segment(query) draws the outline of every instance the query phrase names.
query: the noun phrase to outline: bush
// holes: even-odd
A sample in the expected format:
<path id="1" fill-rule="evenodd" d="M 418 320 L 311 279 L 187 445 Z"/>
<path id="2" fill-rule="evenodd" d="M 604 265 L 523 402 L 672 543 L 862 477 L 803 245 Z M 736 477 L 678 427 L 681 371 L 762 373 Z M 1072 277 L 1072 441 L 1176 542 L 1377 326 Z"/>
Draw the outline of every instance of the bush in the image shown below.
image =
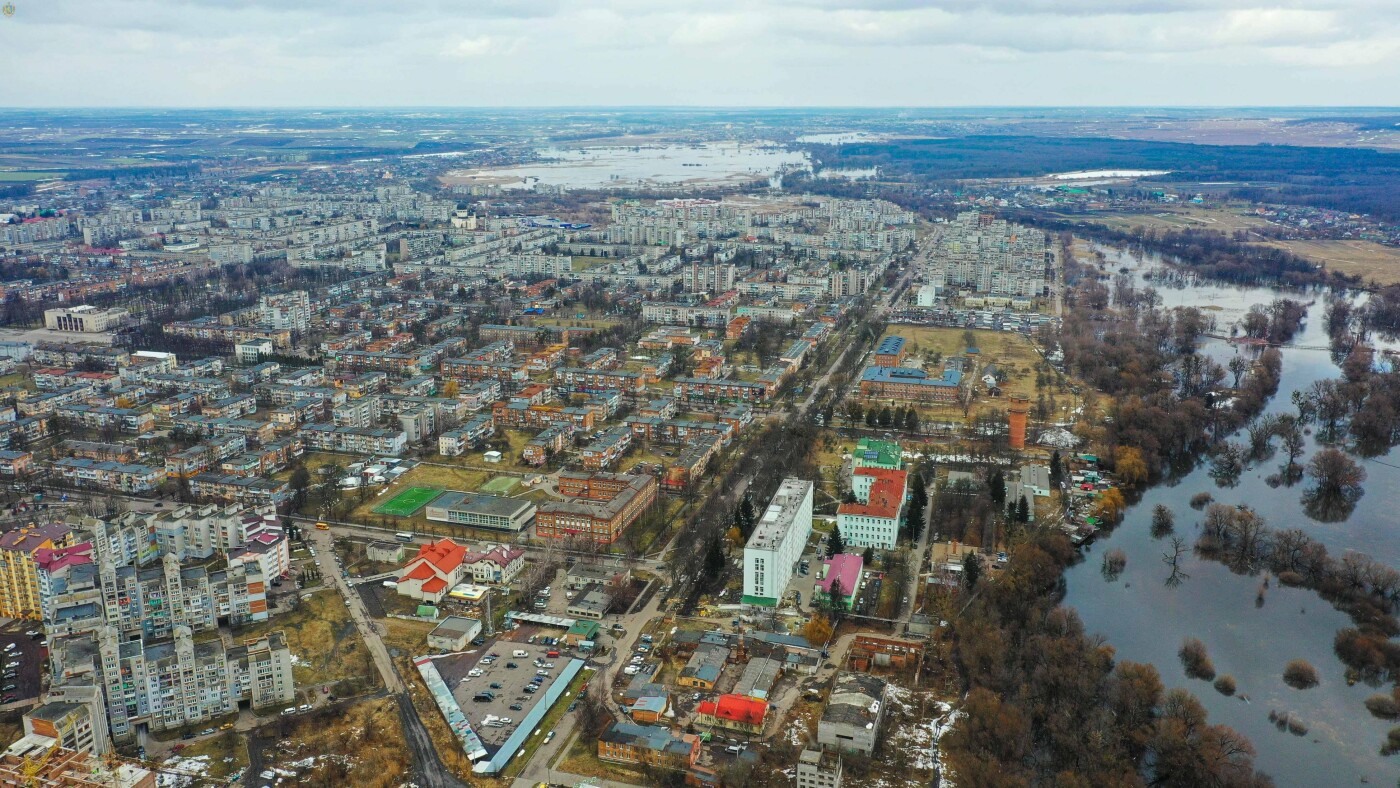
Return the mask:
<path id="1" fill-rule="evenodd" d="M 1382 746 L 1379 753 L 1384 756 L 1390 756 L 1400 752 L 1400 727 L 1394 727 L 1388 733 L 1387 740 Z"/>
<path id="2" fill-rule="evenodd" d="M 1316 668 L 1304 660 L 1292 660 L 1287 665 L 1283 673 L 1283 679 L 1290 686 L 1296 689 L 1306 689 L 1316 686 L 1319 682 L 1319 677 Z"/>
<path id="3" fill-rule="evenodd" d="M 1214 688 L 1220 693 L 1227 696 L 1232 696 L 1237 690 L 1236 681 L 1229 674 L 1221 676 L 1214 681 Z"/>
<path id="4" fill-rule="evenodd" d="M 1372 715 L 1380 719 L 1389 720 L 1400 719 L 1400 700 L 1394 696 L 1378 694 L 1372 696 L 1365 701 L 1365 706 Z"/>
<path id="5" fill-rule="evenodd" d="M 1190 506 L 1194 509 L 1201 510 L 1214 501 L 1213 495 L 1208 492 L 1202 492 L 1193 496 L 1190 500 Z"/>
<path id="6" fill-rule="evenodd" d="M 1216 672 L 1204 645 L 1199 639 L 1186 637 L 1178 654 L 1188 677 L 1210 681 L 1215 677 Z"/>

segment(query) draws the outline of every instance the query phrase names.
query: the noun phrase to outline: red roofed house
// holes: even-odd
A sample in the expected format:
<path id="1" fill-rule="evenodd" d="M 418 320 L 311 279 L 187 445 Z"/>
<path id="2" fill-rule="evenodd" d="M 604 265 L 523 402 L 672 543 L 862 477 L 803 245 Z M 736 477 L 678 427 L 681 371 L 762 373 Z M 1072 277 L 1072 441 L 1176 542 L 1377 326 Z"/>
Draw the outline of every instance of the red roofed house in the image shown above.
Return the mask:
<path id="1" fill-rule="evenodd" d="M 696 722 L 697 726 L 711 725 L 723 728 L 755 734 L 762 734 L 769 705 L 763 701 L 740 695 L 726 694 L 719 696 L 717 700 L 707 700 L 698 705 Z"/>
<path id="2" fill-rule="evenodd" d="M 842 503 L 838 509 L 838 527 L 846 545 L 853 547 L 870 547 L 894 550 L 898 538 L 900 521 L 907 491 L 907 471 L 868 466 L 855 469 L 852 475 L 852 487 L 857 503 Z"/>
<path id="3" fill-rule="evenodd" d="M 434 543 L 421 546 L 417 555 L 406 564 L 397 586 L 398 593 L 420 601 L 436 604 L 442 600 L 453 587 L 461 582 L 470 572 L 470 565 L 465 561 L 469 551 L 464 547 L 446 538 Z"/>

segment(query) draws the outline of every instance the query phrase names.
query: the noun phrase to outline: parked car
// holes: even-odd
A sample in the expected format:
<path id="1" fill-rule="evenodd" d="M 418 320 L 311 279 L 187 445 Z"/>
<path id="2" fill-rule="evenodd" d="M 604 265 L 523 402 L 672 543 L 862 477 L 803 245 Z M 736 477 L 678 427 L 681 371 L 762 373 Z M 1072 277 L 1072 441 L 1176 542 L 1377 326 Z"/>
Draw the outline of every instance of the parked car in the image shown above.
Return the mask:
<path id="1" fill-rule="evenodd" d="M 522 704 L 518 703 L 514 703 L 509 706 L 510 710 L 520 711 L 524 708 Z"/>

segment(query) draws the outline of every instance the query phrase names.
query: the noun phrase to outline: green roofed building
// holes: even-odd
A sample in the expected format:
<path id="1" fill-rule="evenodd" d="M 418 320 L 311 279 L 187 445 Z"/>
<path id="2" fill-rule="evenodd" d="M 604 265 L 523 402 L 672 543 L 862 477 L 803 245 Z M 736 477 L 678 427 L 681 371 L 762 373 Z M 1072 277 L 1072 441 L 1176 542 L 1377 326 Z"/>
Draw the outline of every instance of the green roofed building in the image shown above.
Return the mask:
<path id="1" fill-rule="evenodd" d="M 865 438 L 861 438 L 853 454 L 853 468 L 870 467 L 897 470 L 902 469 L 901 448 L 897 442 Z"/>

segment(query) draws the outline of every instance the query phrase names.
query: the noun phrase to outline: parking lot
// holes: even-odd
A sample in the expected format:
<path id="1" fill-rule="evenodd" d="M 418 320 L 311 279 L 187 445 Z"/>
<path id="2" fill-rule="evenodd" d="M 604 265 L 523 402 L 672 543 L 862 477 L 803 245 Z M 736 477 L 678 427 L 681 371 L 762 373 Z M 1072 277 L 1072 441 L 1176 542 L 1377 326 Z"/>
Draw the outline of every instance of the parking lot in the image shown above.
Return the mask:
<path id="1" fill-rule="evenodd" d="M 437 668 L 483 743 L 492 754 L 505 742 L 561 673 L 570 658 L 555 647 L 532 643 L 497 640 L 453 658 L 436 659 Z M 501 724 L 486 725 L 488 718 L 496 718 Z M 557 657 L 549 657 L 548 653 L 558 651 Z M 480 700 L 488 692 L 492 699 Z M 526 689 L 531 686 L 538 686 L 534 692 Z M 532 683 L 538 676 L 542 681 Z"/>
<path id="2" fill-rule="evenodd" d="M 44 662 L 44 647 L 40 645 L 40 638 L 27 635 L 27 631 L 42 632 L 42 627 L 38 622 L 15 621 L 0 633 L 0 651 L 13 643 L 16 648 L 6 653 L 0 673 L 0 704 L 39 698 L 41 691 L 41 669 Z"/>

